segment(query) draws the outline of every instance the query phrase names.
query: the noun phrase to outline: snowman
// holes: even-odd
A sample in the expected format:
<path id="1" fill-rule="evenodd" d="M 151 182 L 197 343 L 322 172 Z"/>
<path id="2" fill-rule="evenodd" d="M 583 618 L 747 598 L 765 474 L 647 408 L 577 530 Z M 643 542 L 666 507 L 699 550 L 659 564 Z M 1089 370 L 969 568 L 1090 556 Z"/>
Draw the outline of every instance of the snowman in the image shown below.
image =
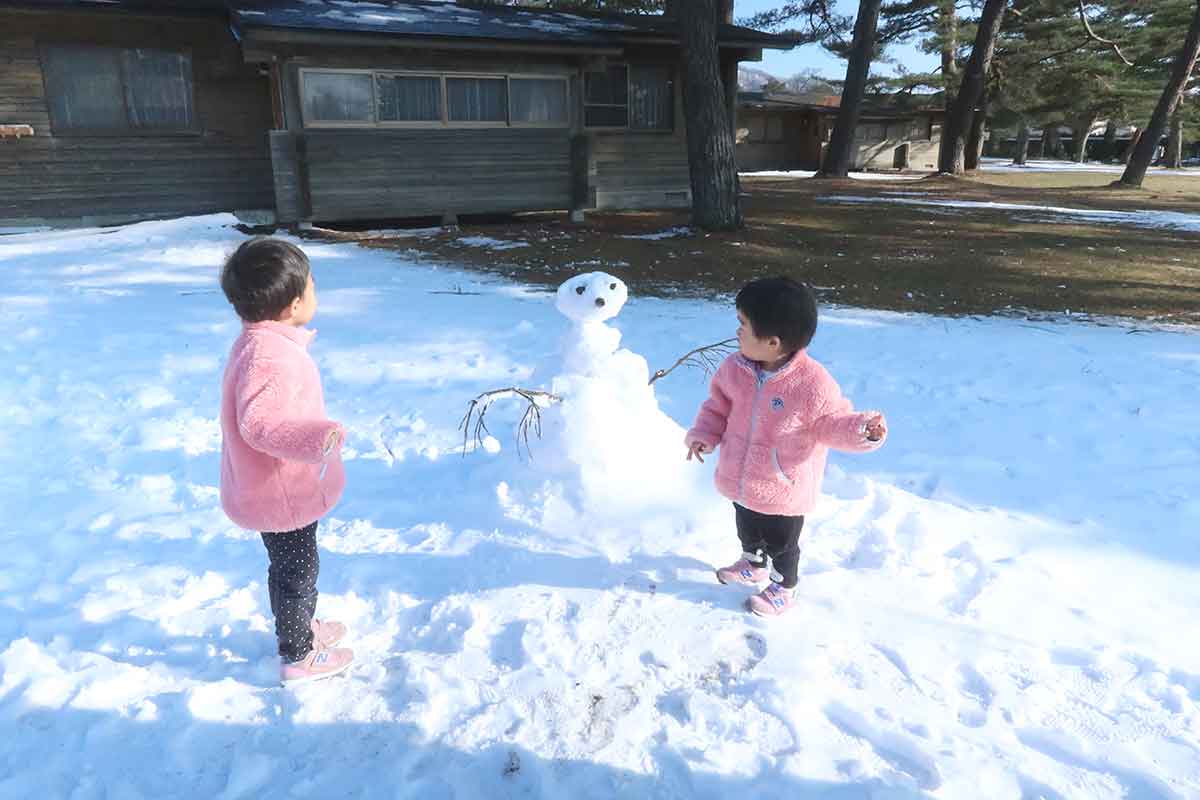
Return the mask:
<path id="1" fill-rule="evenodd" d="M 667 508 L 692 491 L 699 473 L 688 470 L 682 454 L 683 428 L 659 409 L 653 388 L 649 384 L 649 366 L 642 356 L 620 347 L 622 332 L 607 324 L 619 314 L 628 299 L 628 289 L 621 279 L 601 271 L 573 276 L 557 290 L 556 308 L 569 320 L 556 357 L 536 371 L 562 401 L 543 411 L 542 442 L 535 446 L 534 468 L 555 473 L 570 485 L 579 511 L 607 516 Z"/>

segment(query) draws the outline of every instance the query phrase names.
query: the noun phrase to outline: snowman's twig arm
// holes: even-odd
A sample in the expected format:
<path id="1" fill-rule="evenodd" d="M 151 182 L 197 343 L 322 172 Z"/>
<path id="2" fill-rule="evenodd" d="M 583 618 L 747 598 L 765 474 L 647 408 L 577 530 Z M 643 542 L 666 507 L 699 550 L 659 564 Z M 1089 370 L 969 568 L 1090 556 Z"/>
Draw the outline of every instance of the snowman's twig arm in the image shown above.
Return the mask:
<path id="1" fill-rule="evenodd" d="M 720 342 L 694 349 L 677 360 L 670 368 L 657 370 L 651 377 L 649 381 L 650 385 L 669 374 L 678 367 L 685 364 L 702 369 L 706 375 L 715 372 L 716 368 L 720 365 L 720 361 L 734 349 L 737 339 L 728 339 Z"/>
<path id="2" fill-rule="evenodd" d="M 467 452 L 472 432 L 477 446 L 481 447 L 485 435 L 490 435 L 485 419 L 488 410 L 494 401 L 508 397 L 518 396 L 527 402 L 526 410 L 518 426 L 517 439 L 518 453 L 523 442 L 527 453 L 532 457 L 529 445 L 529 431 L 531 427 L 540 439 L 541 433 L 541 417 L 540 410 L 542 405 L 561 401 L 561 397 L 545 391 L 525 389 L 520 387 L 510 387 L 482 393 L 471 401 L 459 427 L 464 433 L 463 457 Z"/>

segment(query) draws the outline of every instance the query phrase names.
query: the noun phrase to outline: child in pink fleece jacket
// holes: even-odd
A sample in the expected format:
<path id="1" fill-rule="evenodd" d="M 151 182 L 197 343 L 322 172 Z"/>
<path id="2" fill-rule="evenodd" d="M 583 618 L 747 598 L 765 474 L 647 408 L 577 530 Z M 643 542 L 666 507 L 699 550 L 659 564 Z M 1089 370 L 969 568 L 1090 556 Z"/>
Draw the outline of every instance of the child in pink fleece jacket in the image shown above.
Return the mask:
<path id="1" fill-rule="evenodd" d="M 770 579 L 768 586 L 749 600 L 750 611 L 763 616 L 778 616 L 794 607 L 794 589 L 798 581 L 799 539 L 806 515 L 814 506 L 820 490 L 829 447 L 860 453 L 879 448 L 886 437 L 886 422 L 879 412 L 854 412 L 830 374 L 805 352 L 817 327 L 817 301 L 809 288 L 789 278 L 767 278 L 748 283 L 736 297 L 739 351 L 722 362 L 711 382 L 710 392 L 685 440 L 688 461 L 721 447 L 715 478 L 717 490 L 733 501 L 742 557 L 715 572 L 720 583 L 758 586 Z"/>
<path id="2" fill-rule="evenodd" d="M 220 285 L 244 324 L 241 333 L 233 345 L 223 378 L 221 411 L 222 445 L 220 490 L 223 509 L 234 523 L 260 532 L 269 557 L 268 586 L 281 659 L 281 681 L 289 683 L 325 677 L 344 670 L 353 660 L 352 650 L 334 647 L 347 632 L 342 623 L 314 619 L 319 568 L 316 534 L 319 519 L 339 501 L 345 480 L 340 451 L 345 435 L 340 424 L 327 419 L 318 367 L 306 351 L 316 332 L 303 327 L 312 319 L 318 303 L 308 257 L 297 247 L 282 240 L 263 237 L 246 241 L 229 257 L 222 270 Z"/>

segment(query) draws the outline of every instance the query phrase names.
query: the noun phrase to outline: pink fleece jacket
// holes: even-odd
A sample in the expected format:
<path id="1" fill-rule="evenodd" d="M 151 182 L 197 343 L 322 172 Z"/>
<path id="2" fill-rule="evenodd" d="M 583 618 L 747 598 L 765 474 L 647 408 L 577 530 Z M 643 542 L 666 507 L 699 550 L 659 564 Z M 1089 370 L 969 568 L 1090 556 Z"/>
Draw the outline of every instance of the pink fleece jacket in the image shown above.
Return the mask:
<path id="1" fill-rule="evenodd" d="M 222 506 L 232 522 L 249 529 L 271 532 L 286 532 L 305 527 L 324 515 L 339 501 L 346 480 L 339 452 L 345 435 L 341 426 L 327 418 L 318 368 L 306 350 L 316 332 L 276 321 L 245 324 L 231 351 L 222 384 L 221 422 L 223 438 L 220 485 Z M 323 450 L 330 431 L 337 431 L 336 443 L 327 455 Z"/>
<path id="2" fill-rule="evenodd" d="M 724 360 L 711 381 L 710 396 L 703 404 L 686 441 L 700 441 L 712 448 L 721 447 L 714 481 L 720 493 L 742 506 L 764 514 L 798 516 L 813 510 L 823 479 L 828 447 L 860 453 L 878 448 L 884 441 L 872 442 L 866 437 L 866 424 L 877 412 L 855 412 L 828 371 L 802 350 L 775 373 L 764 373 L 738 352 Z"/>

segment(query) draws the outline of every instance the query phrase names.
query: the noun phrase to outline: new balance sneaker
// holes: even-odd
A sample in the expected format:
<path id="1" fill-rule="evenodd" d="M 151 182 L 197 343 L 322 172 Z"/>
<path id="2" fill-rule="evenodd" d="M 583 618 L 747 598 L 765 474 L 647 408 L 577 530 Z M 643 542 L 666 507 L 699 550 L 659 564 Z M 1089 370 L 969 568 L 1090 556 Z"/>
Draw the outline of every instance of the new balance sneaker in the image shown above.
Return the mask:
<path id="1" fill-rule="evenodd" d="M 749 608 L 752 612 L 760 616 L 769 617 L 780 616 L 792 608 L 796 603 L 794 597 L 794 589 L 785 588 L 777 583 L 773 582 L 757 594 L 749 598 L 748 602 Z"/>
<path id="2" fill-rule="evenodd" d="M 292 685 L 325 678 L 342 672 L 353 663 L 353 651 L 347 648 L 326 648 L 317 644 L 303 660 L 281 664 L 281 684 Z"/>
<path id="3" fill-rule="evenodd" d="M 716 570 L 716 577 L 721 584 L 758 585 L 769 579 L 770 572 L 765 564 L 761 565 L 754 564 L 744 557 L 733 564 Z"/>
<path id="4" fill-rule="evenodd" d="M 340 622 L 314 619 L 312 621 L 312 628 L 314 639 L 314 645 L 319 642 L 322 647 L 329 648 L 334 647 L 345 637 L 347 630 L 346 626 Z"/>

